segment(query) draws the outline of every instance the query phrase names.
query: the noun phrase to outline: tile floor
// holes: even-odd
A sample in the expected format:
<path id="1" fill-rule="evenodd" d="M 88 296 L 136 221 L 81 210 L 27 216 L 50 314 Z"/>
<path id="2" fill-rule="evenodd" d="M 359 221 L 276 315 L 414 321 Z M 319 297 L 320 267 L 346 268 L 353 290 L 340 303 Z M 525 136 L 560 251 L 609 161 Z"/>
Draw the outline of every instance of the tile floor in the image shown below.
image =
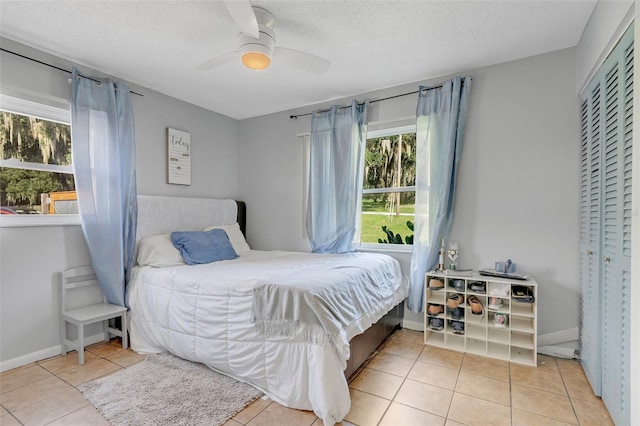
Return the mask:
<path id="1" fill-rule="evenodd" d="M 538 369 L 422 345 L 423 333 L 404 329 L 396 333 L 350 384 L 352 409 L 342 424 L 363 426 L 440 425 L 602 425 L 613 424 L 601 400 L 592 393 L 582 369 L 576 361 L 540 356 Z M 22 425 L 109 425 L 76 388 L 80 384 L 128 367 L 145 358 L 129 350 L 123 351 L 118 340 L 87 347 L 84 366 L 77 365 L 77 354 L 73 352 L 14 369 L 0 374 L 0 422 L 1 426 Z M 321 426 L 323 422 L 310 412 L 289 409 L 269 400 L 258 399 L 227 422 L 225 426 L 270 426 Z"/>

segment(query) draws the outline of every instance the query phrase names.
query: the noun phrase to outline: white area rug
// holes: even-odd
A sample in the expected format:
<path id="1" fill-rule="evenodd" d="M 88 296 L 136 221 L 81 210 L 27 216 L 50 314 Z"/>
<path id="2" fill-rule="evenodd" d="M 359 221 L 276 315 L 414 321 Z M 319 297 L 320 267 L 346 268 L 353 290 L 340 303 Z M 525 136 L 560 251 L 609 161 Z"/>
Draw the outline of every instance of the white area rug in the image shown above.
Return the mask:
<path id="1" fill-rule="evenodd" d="M 78 387 L 92 405 L 108 420 L 115 426 L 146 425 L 205 425 L 210 426 L 221 425 L 251 402 L 264 394 L 250 386 L 218 373 L 201 364 L 184 360 L 169 354 L 147 355 L 145 360 L 119 372 L 84 384 Z"/>

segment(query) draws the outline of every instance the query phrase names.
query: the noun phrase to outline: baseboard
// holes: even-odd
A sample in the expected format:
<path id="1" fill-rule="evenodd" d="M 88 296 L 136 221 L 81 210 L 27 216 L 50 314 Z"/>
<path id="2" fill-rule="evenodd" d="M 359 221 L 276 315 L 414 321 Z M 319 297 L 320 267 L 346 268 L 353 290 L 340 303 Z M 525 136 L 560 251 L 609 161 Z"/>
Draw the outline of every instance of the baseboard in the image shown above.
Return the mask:
<path id="1" fill-rule="evenodd" d="M 576 328 L 572 328 L 544 334 L 537 337 L 537 344 L 538 348 L 546 346 L 551 346 L 560 344 L 579 340 L 579 327 L 574 327 Z"/>
<path id="2" fill-rule="evenodd" d="M 56 356 L 61 354 L 62 349 L 61 345 L 56 345 L 51 347 L 27 354 L 11 359 L 3 361 L 0 361 L 0 372 L 6 371 L 32 363 Z M 87 346 L 104 341 L 104 333 L 100 333 L 85 338 L 85 346 Z"/>
<path id="3" fill-rule="evenodd" d="M 540 354 L 552 356 L 556 357 L 573 359 L 577 358 L 576 350 L 572 348 L 563 347 L 557 346 L 546 346 L 542 347 L 538 347 L 537 352 Z"/>
<path id="4" fill-rule="evenodd" d="M 412 330 L 420 331 L 424 331 L 424 323 L 422 322 L 403 319 L 402 323 L 402 327 L 405 328 Z"/>
<path id="5" fill-rule="evenodd" d="M 538 336 L 537 343 L 537 352 L 544 355 L 573 359 L 578 358 L 578 354 L 576 350 L 579 337 L 579 327 L 567 329 L 544 334 Z"/>

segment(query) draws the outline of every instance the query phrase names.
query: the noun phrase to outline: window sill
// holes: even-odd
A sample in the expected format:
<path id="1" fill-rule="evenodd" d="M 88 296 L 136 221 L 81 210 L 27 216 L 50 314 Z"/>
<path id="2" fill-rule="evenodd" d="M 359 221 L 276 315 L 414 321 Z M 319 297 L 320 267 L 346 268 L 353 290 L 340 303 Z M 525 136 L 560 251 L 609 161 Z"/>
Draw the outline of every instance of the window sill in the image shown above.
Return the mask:
<path id="1" fill-rule="evenodd" d="M 79 225 L 81 224 L 79 215 L 73 214 L 58 214 L 56 215 L 3 215 L 0 219 L 0 228 L 27 227 L 50 226 L 56 226 Z"/>
<path id="2" fill-rule="evenodd" d="M 402 253 L 411 254 L 413 249 L 413 245 L 395 244 L 377 244 L 373 245 L 360 246 L 356 251 L 363 252 L 391 253 Z"/>

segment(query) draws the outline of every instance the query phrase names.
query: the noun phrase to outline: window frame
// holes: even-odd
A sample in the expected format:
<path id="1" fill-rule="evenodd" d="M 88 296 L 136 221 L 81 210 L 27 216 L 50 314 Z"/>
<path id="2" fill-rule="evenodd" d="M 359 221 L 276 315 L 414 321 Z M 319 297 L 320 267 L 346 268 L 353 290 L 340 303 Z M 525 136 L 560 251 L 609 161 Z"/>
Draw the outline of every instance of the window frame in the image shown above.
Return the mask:
<path id="1" fill-rule="evenodd" d="M 31 94 L 26 96 L 35 100 L 29 100 L 0 92 L 0 109 L 11 113 L 30 116 L 66 125 L 71 125 L 71 113 L 68 101 L 39 96 Z M 76 214 L 34 214 L 32 215 L 0 215 L 0 228 L 41 226 L 80 225 L 80 216 Z M 72 165 L 63 166 L 49 164 L 25 162 L 14 159 L 4 160 L 0 158 L 0 167 L 44 171 L 58 173 L 67 173 L 74 174 Z"/>
<path id="2" fill-rule="evenodd" d="M 398 244 L 362 242 L 361 238 L 362 224 L 362 196 L 368 194 L 407 192 L 416 192 L 416 185 L 411 186 L 401 187 L 371 188 L 367 189 L 363 188 L 360 195 L 359 203 L 360 217 L 358 221 L 358 229 L 355 236 L 360 240 L 354 242 L 359 251 L 374 251 L 395 252 L 410 253 L 413 249 L 413 244 Z M 368 131 L 366 135 L 365 148 L 366 150 L 366 143 L 369 139 L 400 134 L 417 133 L 417 126 L 414 119 L 412 124 L 394 122 L 382 123 L 374 130 Z M 364 171 L 365 163 L 363 158 L 362 165 L 362 171 Z M 360 184 L 364 187 L 364 181 Z"/>

